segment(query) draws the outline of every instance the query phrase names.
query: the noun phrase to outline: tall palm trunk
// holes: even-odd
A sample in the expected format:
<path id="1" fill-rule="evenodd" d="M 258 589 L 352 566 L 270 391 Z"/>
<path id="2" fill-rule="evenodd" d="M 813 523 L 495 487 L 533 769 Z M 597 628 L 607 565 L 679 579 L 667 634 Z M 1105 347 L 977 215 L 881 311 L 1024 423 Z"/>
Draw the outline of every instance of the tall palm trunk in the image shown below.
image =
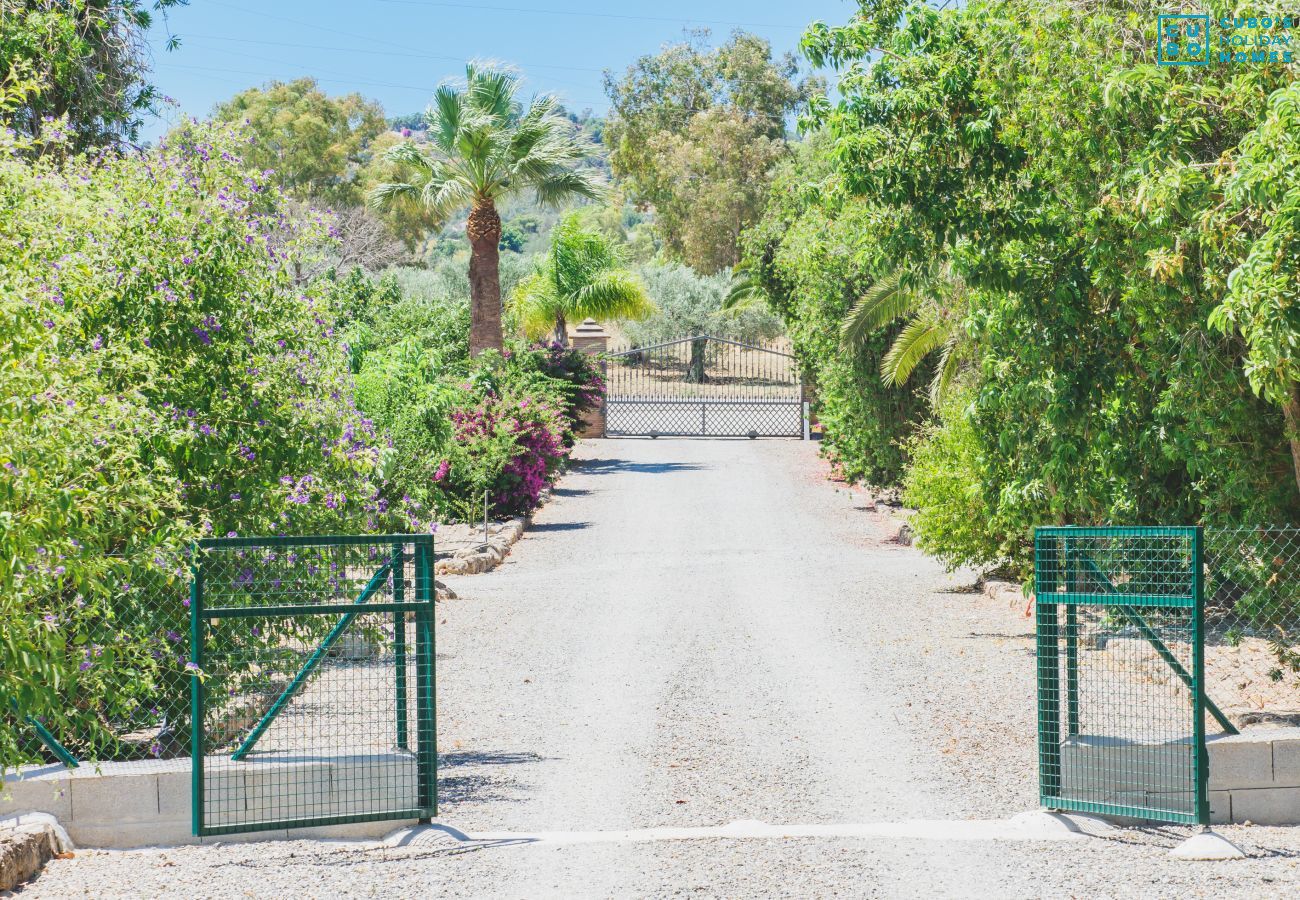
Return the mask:
<path id="1" fill-rule="evenodd" d="M 569 347 L 569 341 L 567 331 L 567 321 L 563 314 L 557 315 L 553 336 L 554 342 L 559 344 L 564 347 Z"/>
<path id="2" fill-rule="evenodd" d="M 477 202 L 468 216 L 467 231 L 471 246 L 469 272 L 471 304 L 470 354 L 475 356 L 488 349 L 502 350 L 503 346 L 501 314 L 502 310 L 499 274 L 499 244 L 501 236 L 501 221 L 492 201 Z"/>

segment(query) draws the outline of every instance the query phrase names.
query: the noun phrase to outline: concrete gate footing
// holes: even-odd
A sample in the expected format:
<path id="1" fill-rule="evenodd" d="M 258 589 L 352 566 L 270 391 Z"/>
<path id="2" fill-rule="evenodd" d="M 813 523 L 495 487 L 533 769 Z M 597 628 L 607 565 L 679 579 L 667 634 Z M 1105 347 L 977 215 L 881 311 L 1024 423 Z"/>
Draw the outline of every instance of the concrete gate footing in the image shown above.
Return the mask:
<path id="1" fill-rule="evenodd" d="M 1233 843 L 1217 833 L 1208 828 L 1195 834 L 1170 851 L 1170 856 L 1178 859 L 1198 861 L 1218 861 L 1245 858 L 1245 853 Z"/>

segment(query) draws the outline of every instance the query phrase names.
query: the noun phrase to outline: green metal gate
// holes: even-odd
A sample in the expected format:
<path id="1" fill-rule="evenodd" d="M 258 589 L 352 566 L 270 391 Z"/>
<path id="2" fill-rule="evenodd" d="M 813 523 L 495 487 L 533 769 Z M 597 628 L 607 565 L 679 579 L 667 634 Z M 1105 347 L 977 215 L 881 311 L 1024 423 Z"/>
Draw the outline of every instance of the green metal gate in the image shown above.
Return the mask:
<path id="1" fill-rule="evenodd" d="M 1205 744 L 1205 716 L 1208 711 L 1229 733 L 1236 730 L 1204 694 L 1202 529 L 1191 527 L 1132 527 L 1076 528 L 1054 527 L 1035 531 L 1039 773 L 1041 803 L 1044 807 L 1181 823 L 1208 823 L 1208 765 Z"/>
<path id="2" fill-rule="evenodd" d="M 193 826 L 198 836 L 394 819 L 426 819 L 436 814 L 436 767 L 433 542 L 429 535 L 392 535 L 373 537 L 235 538 L 202 540 L 196 548 L 190 600 L 191 622 Z"/>

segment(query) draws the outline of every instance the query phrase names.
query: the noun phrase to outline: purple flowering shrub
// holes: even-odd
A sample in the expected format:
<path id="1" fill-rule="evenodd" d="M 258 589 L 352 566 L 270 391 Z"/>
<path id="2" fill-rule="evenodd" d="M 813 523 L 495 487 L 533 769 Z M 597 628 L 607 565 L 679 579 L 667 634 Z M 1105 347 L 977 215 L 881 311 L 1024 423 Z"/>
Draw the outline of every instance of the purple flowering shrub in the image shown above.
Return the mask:
<path id="1" fill-rule="evenodd" d="M 403 501 L 390 480 L 395 448 L 354 405 L 353 385 L 328 298 L 295 279 L 300 264 L 327 235 L 323 217 L 291 218 L 268 176 L 244 170 L 238 133 L 187 125 L 142 154 L 29 161 L 18 157 L 13 138 L 0 136 L 0 346 L 0 698 L 0 769 L 33 759 L 29 732 L 11 712 L 40 717 L 76 751 L 111 754 L 119 734 L 150 729 L 178 744 L 188 686 L 183 552 L 193 538 L 205 535 L 428 530 L 428 517 Z M 237 625 L 213 631 L 224 641 L 271 647 L 283 636 Z"/>
<path id="2" fill-rule="evenodd" d="M 552 390 L 557 394 L 568 422 L 565 435 L 566 444 L 572 446 L 575 434 L 584 414 L 598 407 L 602 400 L 605 389 L 605 378 L 599 366 L 590 354 L 554 343 L 534 344 L 526 350 L 513 354 L 516 365 L 526 371 L 532 369 L 551 381 Z"/>
<path id="3" fill-rule="evenodd" d="M 477 403 L 451 410 L 454 437 L 433 475 L 441 494 L 439 508 L 454 517 L 467 521 L 481 515 L 483 494 L 486 490 L 491 512 L 499 516 L 528 514 L 539 505 L 541 492 L 554 480 L 567 453 L 563 438 L 565 424 L 560 410 L 552 403 L 524 395 L 486 393 Z"/>
<path id="4" fill-rule="evenodd" d="M 599 402 L 603 387 L 600 369 L 587 355 L 554 345 L 538 345 L 485 353 L 470 362 L 467 376 L 445 380 L 453 432 L 440 455 L 433 458 L 432 484 L 437 488 L 432 501 L 444 517 L 469 521 L 481 517 L 485 491 L 492 515 L 502 516 L 527 514 L 539 505 L 541 492 L 555 480 L 573 443 L 573 436 L 582 414 Z"/>

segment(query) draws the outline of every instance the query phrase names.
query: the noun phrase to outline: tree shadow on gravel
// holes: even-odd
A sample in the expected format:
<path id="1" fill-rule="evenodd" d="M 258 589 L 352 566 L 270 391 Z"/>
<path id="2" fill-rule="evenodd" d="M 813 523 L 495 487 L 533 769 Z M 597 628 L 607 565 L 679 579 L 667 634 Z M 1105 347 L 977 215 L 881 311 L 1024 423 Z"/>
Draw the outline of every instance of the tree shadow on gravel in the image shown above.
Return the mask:
<path id="1" fill-rule="evenodd" d="M 694 471 L 706 469 L 711 467 L 690 463 L 665 462 L 661 463 L 638 462 L 617 458 L 613 459 L 589 459 L 573 461 L 572 467 L 573 471 L 592 474 L 606 474 L 624 472 L 647 474 L 664 474 L 682 471 Z"/>
<path id="2" fill-rule="evenodd" d="M 519 802 L 518 782 L 507 772 L 476 771 L 472 774 L 456 774 L 457 770 L 467 767 L 488 769 L 492 767 L 505 767 L 545 761 L 539 754 L 526 752 L 479 752 L 461 751 L 439 755 L 438 801 L 440 806 L 471 802 Z"/>
<path id="3" fill-rule="evenodd" d="M 532 523 L 528 525 L 527 531 L 531 533 L 548 532 L 558 532 L 573 531 L 585 529 L 591 526 L 591 522 L 581 522 Z"/>

